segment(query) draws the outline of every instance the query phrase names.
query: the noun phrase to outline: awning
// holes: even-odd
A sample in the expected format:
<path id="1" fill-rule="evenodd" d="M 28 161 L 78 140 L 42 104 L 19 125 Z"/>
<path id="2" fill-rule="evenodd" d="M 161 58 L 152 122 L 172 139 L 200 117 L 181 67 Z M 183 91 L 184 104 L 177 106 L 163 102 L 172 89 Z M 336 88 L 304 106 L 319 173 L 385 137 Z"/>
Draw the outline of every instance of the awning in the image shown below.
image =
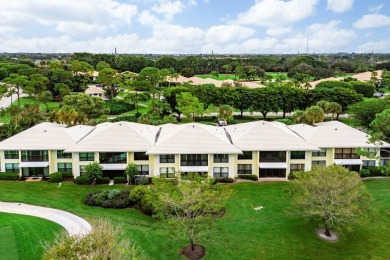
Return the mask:
<path id="1" fill-rule="evenodd" d="M 204 172 L 208 172 L 208 166 L 181 166 L 180 170 L 183 172 L 199 172 L 197 173 Z"/>
<path id="2" fill-rule="evenodd" d="M 104 171 L 105 170 L 125 170 L 127 166 L 126 164 L 101 164 L 101 165 Z"/>
<path id="3" fill-rule="evenodd" d="M 259 166 L 260 168 L 267 169 L 287 169 L 287 163 L 280 162 L 278 163 L 260 163 Z"/>
<path id="4" fill-rule="evenodd" d="M 363 164 L 362 160 L 358 159 L 335 159 L 334 162 L 336 165 L 361 165 Z"/>
<path id="5" fill-rule="evenodd" d="M 49 166 L 49 162 L 21 162 L 19 165 L 20 168 L 30 168 L 28 167 L 35 168 L 42 168 L 47 167 Z"/>

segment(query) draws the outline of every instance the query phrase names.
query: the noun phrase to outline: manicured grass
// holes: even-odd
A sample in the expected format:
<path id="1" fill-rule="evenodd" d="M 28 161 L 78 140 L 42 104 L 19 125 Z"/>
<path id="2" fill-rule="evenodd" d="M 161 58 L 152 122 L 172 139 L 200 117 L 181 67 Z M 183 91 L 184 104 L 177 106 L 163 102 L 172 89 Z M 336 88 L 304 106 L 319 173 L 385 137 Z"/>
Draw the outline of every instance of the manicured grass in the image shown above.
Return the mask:
<path id="1" fill-rule="evenodd" d="M 278 75 L 285 75 L 288 79 L 288 73 L 286 72 L 266 72 L 266 74 L 272 76 L 273 78 L 277 78 Z"/>
<path id="2" fill-rule="evenodd" d="M 196 75 L 196 77 L 202 78 L 204 79 L 209 78 L 223 81 L 224 80 L 233 79 L 231 80 L 236 80 L 236 78 L 234 74 L 219 74 L 218 78 L 214 78 L 211 74 L 203 74 L 201 75 Z"/>
<path id="3" fill-rule="evenodd" d="M 285 210 L 289 203 L 284 197 L 284 189 L 290 184 L 286 182 L 244 183 L 225 185 L 226 189 L 232 189 L 234 193 L 228 203 L 226 213 L 223 218 L 213 220 L 213 225 L 206 228 L 205 235 L 199 242 L 207 248 L 205 259 L 335 259 L 385 259 L 390 253 L 388 245 L 390 241 L 390 216 L 386 211 L 390 206 L 390 179 L 365 180 L 365 185 L 373 197 L 371 221 L 362 227 L 354 227 L 354 231 L 343 233 L 339 242 L 335 243 L 324 242 L 316 236 L 315 229 L 320 224 L 314 221 L 306 223 L 299 218 L 286 215 Z M 0 181 L 0 201 L 17 201 L 62 209 L 76 214 L 88 219 L 103 217 L 112 221 L 115 225 L 119 225 L 127 237 L 133 240 L 137 246 L 141 247 L 145 254 L 153 259 L 180 259 L 178 253 L 181 248 L 188 243 L 186 236 L 175 240 L 170 226 L 165 223 L 144 215 L 134 209 L 117 210 L 86 206 L 82 202 L 85 195 L 91 191 L 116 188 L 123 189 L 132 189 L 123 185 L 103 185 L 95 187 L 85 186 L 77 186 L 70 182 L 64 182 L 62 188 L 56 188 L 57 184 L 42 182 L 35 183 Z M 260 205 L 265 207 L 257 212 L 253 209 Z"/>
<path id="4" fill-rule="evenodd" d="M 61 226 L 53 222 L 39 218 L 21 215 L 4 213 L 0 213 L 0 259 L 4 260 L 19 259 L 39 259 L 43 253 L 43 246 L 44 244 L 54 240 L 58 233 L 64 230 Z"/>

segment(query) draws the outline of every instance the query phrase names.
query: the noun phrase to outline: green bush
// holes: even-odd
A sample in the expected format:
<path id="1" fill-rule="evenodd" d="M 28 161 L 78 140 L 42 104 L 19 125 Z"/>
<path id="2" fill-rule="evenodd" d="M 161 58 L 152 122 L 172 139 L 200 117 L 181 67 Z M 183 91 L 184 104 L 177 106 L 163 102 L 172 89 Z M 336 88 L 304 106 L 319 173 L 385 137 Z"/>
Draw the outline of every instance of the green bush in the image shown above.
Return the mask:
<path id="1" fill-rule="evenodd" d="M 73 176 L 73 172 L 60 172 L 62 173 L 62 177 L 65 178 L 72 178 Z"/>
<path id="2" fill-rule="evenodd" d="M 366 168 L 369 171 L 370 175 L 368 176 L 382 176 L 382 167 L 378 166 L 370 166 Z"/>
<path id="3" fill-rule="evenodd" d="M 371 172 L 370 174 L 370 170 L 366 169 L 361 169 L 359 173 L 361 177 L 366 177 L 370 176 Z"/>
<path id="4" fill-rule="evenodd" d="M 366 82 L 356 81 L 353 81 L 349 82 L 358 94 L 362 94 L 365 97 L 372 97 L 375 91 L 376 90 L 374 85 L 372 83 Z"/>
<path id="5" fill-rule="evenodd" d="M 100 177 L 102 178 L 98 178 L 96 181 L 96 184 L 109 184 L 110 182 L 110 178 L 108 177 Z"/>
<path id="6" fill-rule="evenodd" d="M 122 183 L 127 183 L 127 178 L 125 177 L 114 177 L 114 183 L 119 183 L 117 184 Z"/>
<path id="7" fill-rule="evenodd" d="M 19 173 L 4 172 L 0 172 L 0 180 L 19 180 L 20 178 L 18 174 Z"/>
<path id="8" fill-rule="evenodd" d="M 140 175 L 141 176 L 136 176 L 134 179 L 134 184 L 137 185 L 147 185 L 149 182 L 148 178 L 146 176 Z"/>
<path id="9" fill-rule="evenodd" d="M 108 121 L 113 122 L 118 122 L 122 121 L 133 122 L 137 122 L 138 118 L 137 120 L 137 117 L 133 116 L 122 116 L 114 118 L 113 118 Z"/>
<path id="10" fill-rule="evenodd" d="M 278 119 L 275 121 L 288 125 L 292 125 L 292 121 L 290 119 L 284 118 L 286 119 Z"/>
<path id="11" fill-rule="evenodd" d="M 257 175 L 249 174 L 239 174 L 238 177 L 240 179 L 244 179 L 249 180 L 256 181 L 258 180 L 258 176 Z"/>
<path id="12" fill-rule="evenodd" d="M 99 206 L 105 208 L 125 208 L 129 206 L 130 205 L 129 200 L 129 195 L 131 193 L 127 190 L 122 190 L 122 191 L 113 189 L 115 190 L 110 190 L 88 193 L 84 200 L 84 203 L 91 206 Z"/>
<path id="13" fill-rule="evenodd" d="M 80 176 L 79 176 L 75 178 L 74 182 L 79 185 L 90 185 L 91 183 L 90 179 L 89 181 L 88 178 L 84 175 Z"/>
<path id="14" fill-rule="evenodd" d="M 153 215 L 155 212 L 155 207 L 156 199 L 152 192 L 150 188 L 146 186 L 138 186 L 131 190 L 129 198 L 130 204 L 144 213 L 148 215 Z"/>
<path id="15" fill-rule="evenodd" d="M 110 102 L 112 101 L 106 101 L 105 103 L 105 107 L 109 109 L 110 112 L 108 113 L 111 115 L 116 115 L 130 111 L 134 109 L 135 108 L 134 105 L 121 102 L 116 101 Z"/>
<path id="16" fill-rule="evenodd" d="M 63 174 L 60 172 L 54 172 L 49 175 L 49 180 L 47 181 L 52 182 L 59 182 L 63 180 Z"/>
<path id="17" fill-rule="evenodd" d="M 234 179 L 232 178 L 217 178 L 216 181 L 218 183 L 234 183 Z"/>

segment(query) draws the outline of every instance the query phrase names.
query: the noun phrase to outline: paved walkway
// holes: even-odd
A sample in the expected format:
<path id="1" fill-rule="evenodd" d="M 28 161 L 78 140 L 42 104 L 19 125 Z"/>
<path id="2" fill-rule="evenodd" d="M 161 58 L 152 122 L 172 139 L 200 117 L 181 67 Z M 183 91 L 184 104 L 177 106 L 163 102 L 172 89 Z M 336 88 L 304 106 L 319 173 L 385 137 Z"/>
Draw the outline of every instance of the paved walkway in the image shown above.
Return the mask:
<path id="1" fill-rule="evenodd" d="M 0 202 L 0 212 L 12 213 L 17 214 L 33 216 L 46 219 L 54 222 L 64 227 L 70 235 L 80 235 L 82 236 L 87 234 L 91 231 L 91 227 L 89 223 L 83 219 L 75 215 L 65 211 L 49 208 L 20 203 L 16 203 Z"/>

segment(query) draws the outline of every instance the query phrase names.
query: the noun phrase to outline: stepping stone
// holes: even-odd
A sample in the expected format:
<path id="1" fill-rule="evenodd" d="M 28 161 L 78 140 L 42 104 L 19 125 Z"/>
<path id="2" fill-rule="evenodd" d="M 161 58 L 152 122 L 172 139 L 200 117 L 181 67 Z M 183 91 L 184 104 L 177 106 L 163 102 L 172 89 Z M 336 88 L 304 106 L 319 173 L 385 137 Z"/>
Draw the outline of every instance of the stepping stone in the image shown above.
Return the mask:
<path id="1" fill-rule="evenodd" d="M 114 185 L 114 180 L 110 180 L 110 183 L 107 185 L 111 186 Z"/>

